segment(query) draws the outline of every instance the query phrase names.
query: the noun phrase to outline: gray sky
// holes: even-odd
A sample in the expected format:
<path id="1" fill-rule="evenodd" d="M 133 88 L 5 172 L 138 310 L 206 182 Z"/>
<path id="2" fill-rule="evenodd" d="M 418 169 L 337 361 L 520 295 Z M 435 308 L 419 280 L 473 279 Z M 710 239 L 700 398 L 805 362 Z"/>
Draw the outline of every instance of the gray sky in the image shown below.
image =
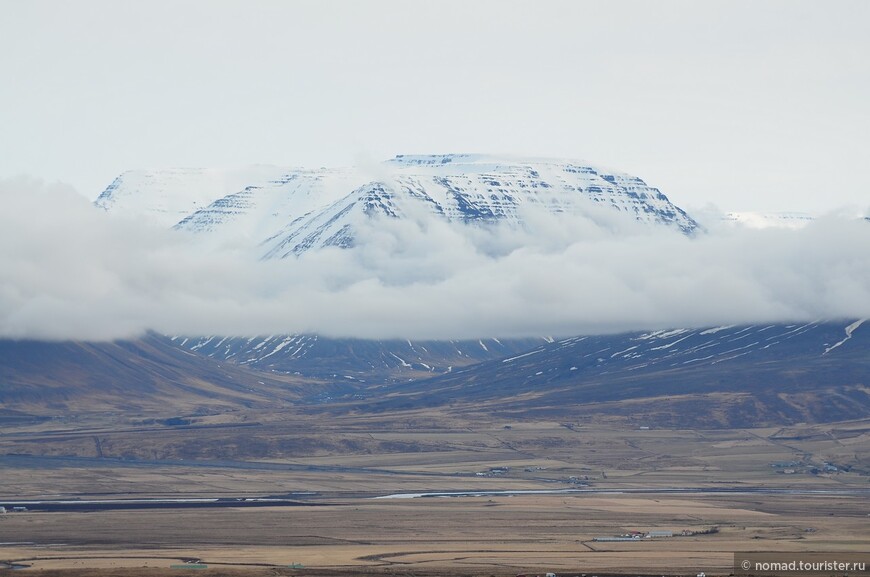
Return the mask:
<path id="1" fill-rule="evenodd" d="M 182 166 L 233 166 L 259 163 L 335 167 L 405 153 L 486 152 L 584 159 L 638 175 L 689 210 L 713 203 L 723 210 L 778 210 L 823 211 L 850 204 L 865 210 L 870 206 L 870 2 L 863 1 L 454 1 L 310 1 L 0 1 L 0 178 L 23 174 L 66 182 L 91 199 L 125 169 Z"/>

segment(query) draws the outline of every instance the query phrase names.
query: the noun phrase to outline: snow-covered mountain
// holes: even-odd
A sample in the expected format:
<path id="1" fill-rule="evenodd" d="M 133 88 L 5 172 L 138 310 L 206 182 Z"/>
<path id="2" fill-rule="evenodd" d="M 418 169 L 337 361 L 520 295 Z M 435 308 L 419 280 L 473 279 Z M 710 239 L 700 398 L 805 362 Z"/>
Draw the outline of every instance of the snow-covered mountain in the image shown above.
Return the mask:
<path id="1" fill-rule="evenodd" d="M 698 229 L 698 224 L 657 189 L 649 186 L 637 177 L 573 161 L 498 157 L 482 155 L 401 155 L 368 169 L 293 169 L 270 167 L 230 170 L 179 169 L 155 171 L 133 171 L 122 174 L 98 197 L 94 204 L 112 213 L 148 219 L 158 225 L 189 231 L 209 237 L 247 243 L 263 258 L 282 258 L 322 246 L 354 246 L 358 224 L 374 217 L 432 217 L 452 223 L 505 223 L 522 225 L 526 211 L 537 209 L 553 214 L 582 216 L 597 222 L 604 215 L 625 215 L 643 224 L 669 227 L 688 235 Z"/>
<path id="2" fill-rule="evenodd" d="M 802 228 L 814 220 L 816 218 L 812 214 L 799 212 L 774 212 L 770 213 L 752 212 L 728 212 L 723 218 L 724 221 L 755 229 L 772 228 L 778 228 L 797 229 Z"/>
<path id="3" fill-rule="evenodd" d="M 229 169 L 175 168 L 155 170 L 130 170 L 117 177 L 96 199 L 95 204 L 108 212 L 142 218 L 160 226 L 171 227 L 195 211 L 205 208 L 217 200 L 243 190 L 249 186 L 262 186 L 287 174 L 287 169 L 269 166 L 252 166 L 247 168 Z"/>

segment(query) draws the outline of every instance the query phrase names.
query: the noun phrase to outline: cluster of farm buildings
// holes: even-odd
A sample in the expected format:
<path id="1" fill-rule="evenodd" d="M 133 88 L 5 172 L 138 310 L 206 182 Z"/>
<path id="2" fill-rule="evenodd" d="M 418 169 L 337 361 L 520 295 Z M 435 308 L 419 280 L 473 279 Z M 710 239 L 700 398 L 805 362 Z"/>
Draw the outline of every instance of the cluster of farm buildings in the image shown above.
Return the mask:
<path id="1" fill-rule="evenodd" d="M 703 531 L 684 530 L 677 532 L 663 530 L 645 531 L 631 531 L 618 535 L 594 537 L 592 541 L 601 542 L 609 542 L 638 541 L 646 539 L 656 539 L 678 537 L 686 537 L 701 534 L 715 533 L 719 530 L 714 528 Z"/>

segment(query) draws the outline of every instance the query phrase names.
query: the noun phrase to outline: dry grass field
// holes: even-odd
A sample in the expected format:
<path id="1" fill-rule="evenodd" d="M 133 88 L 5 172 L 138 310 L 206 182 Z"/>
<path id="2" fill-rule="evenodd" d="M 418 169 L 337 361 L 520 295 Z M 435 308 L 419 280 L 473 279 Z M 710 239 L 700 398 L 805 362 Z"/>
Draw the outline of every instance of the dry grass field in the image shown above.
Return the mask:
<path id="1" fill-rule="evenodd" d="M 354 570 L 411 574 L 421 571 L 498 574 L 531 573 L 632 572 L 683 574 L 704 570 L 711 574 L 728 574 L 733 551 L 869 551 L 867 498 L 844 497 L 641 495 L 539 495 L 466 498 L 397 499 L 393 500 L 351 499 L 328 506 L 260 509 L 113 511 L 82 513 L 37 513 L 9 515 L 2 521 L 2 559 L 29 565 L 34 569 L 143 567 L 164 568 L 193 559 L 213 567 L 281 568 L 299 562 L 307 569 Z M 635 530 L 702 531 L 716 526 L 719 533 L 612 543 L 596 542 L 593 538 Z M 9 538 L 27 542 L 10 545 Z"/>
<path id="2" fill-rule="evenodd" d="M 501 421 L 481 416 L 414 412 L 381 416 L 262 413 L 213 415 L 183 427 L 117 420 L 107 415 L 64 422 L 56 420 L 4 429 L 0 438 L 0 500 L 290 496 L 305 503 L 295 507 L 29 512 L 0 515 L 0 561 L 24 565 L 45 575 L 153 575 L 186 573 L 169 566 L 196 559 L 209 566 L 202 574 L 306 574 L 499 575 L 561 573 L 729 574 L 734 551 L 870 551 L 869 422 L 748 430 L 642 430 L 608 422 Z M 378 499 L 373 497 L 414 492 L 555 490 L 586 489 L 605 492 Z M 624 542 L 599 542 L 592 539 L 635 531 L 701 532 L 716 527 L 719 532 Z M 691 492 L 717 488 L 745 493 Z M 765 487 L 779 492 L 752 493 Z"/>

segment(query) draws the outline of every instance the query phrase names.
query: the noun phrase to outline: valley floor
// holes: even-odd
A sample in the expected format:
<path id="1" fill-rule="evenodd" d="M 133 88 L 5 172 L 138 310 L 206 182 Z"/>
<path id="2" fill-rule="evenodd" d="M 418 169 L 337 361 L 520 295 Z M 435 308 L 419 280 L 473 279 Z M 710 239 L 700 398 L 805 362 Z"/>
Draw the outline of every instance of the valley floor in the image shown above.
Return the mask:
<path id="1" fill-rule="evenodd" d="M 604 574 L 730 574 L 734 552 L 870 552 L 869 421 L 766 429 L 683 430 L 628 427 L 622 422 L 557 422 L 523 419 L 508 420 L 422 411 L 388 416 L 288 414 L 224 415 L 183 426 L 119 422 L 106 415 L 64 421 L 51 420 L 4 428 L 0 437 L 0 504 L 14 501 L 280 497 L 301 502 L 291 507 L 166 508 L 131 510 L 38 510 L 37 506 L 0 515 L 0 561 L 54 574 L 156 575 L 179 573 L 170 567 L 194 560 L 208 566 L 207 574 L 334 575 L 354 574 L 429 575 Z M 594 540 L 632 532 L 666 531 L 674 536 L 610 542 Z M 484 495 L 378 498 L 394 494 L 478 491 Z M 106 573 L 76 573 L 78 568 Z"/>
<path id="2" fill-rule="evenodd" d="M 213 568 L 256 567 L 285 568 L 296 563 L 310 569 L 408 573 L 421 571 L 498 574 L 534 573 L 647 572 L 658 574 L 686 574 L 703 570 L 712 575 L 730 573 L 734 551 L 798 552 L 805 551 L 868 552 L 867 496 L 807 496 L 564 495 L 390 500 L 347 499 L 327 505 L 284 509 L 250 509 L 127 511 L 80 513 L 9 513 L 2 523 L 2 559 L 36 569 L 114 568 L 129 567 L 167 568 L 193 560 Z M 598 542 L 595 538 L 634 531 L 674 531 L 674 537 L 647 538 L 628 542 Z M 716 526 L 717 533 L 703 533 Z M 683 530 L 696 534 L 680 536 Z"/>

